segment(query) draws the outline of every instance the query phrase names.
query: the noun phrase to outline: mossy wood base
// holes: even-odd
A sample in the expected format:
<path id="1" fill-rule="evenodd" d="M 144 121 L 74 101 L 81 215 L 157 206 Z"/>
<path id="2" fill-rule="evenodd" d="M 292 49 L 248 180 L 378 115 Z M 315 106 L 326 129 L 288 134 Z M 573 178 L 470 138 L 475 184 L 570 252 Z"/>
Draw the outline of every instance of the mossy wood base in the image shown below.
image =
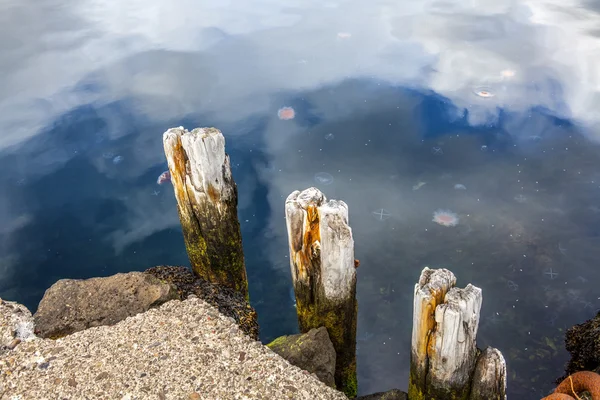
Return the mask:
<path id="1" fill-rule="evenodd" d="M 358 307 L 354 291 L 350 300 L 340 303 L 330 303 L 320 300 L 318 305 L 297 300 L 297 309 L 299 328 L 302 333 L 307 332 L 314 328 L 325 327 L 336 351 L 336 364 L 335 379 L 337 388 L 342 391 L 349 397 L 355 397 L 357 393 L 356 362 L 356 335 Z"/>

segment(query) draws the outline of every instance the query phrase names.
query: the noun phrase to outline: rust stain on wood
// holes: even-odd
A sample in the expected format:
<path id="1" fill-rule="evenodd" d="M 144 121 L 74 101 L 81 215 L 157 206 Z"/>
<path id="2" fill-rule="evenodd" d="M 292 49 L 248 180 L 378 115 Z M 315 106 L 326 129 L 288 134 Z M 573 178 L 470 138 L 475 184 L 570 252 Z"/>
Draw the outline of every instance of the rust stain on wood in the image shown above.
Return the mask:
<path id="1" fill-rule="evenodd" d="M 314 206 L 308 206 L 307 210 L 308 228 L 305 233 L 304 242 L 304 249 L 312 249 L 314 243 L 320 242 L 319 216 L 318 208 Z"/>
<path id="2" fill-rule="evenodd" d="M 431 334 L 435 324 L 435 319 L 432 310 L 435 310 L 435 300 L 433 300 L 433 305 L 431 301 L 430 301 L 422 307 L 422 313 L 419 318 L 420 327 L 419 331 L 423 336 L 420 341 L 420 345 L 417 350 L 422 356 L 426 356 L 429 352 L 430 334 Z"/>
<path id="3" fill-rule="evenodd" d="M 438 328 L 438 325 L 435 319 L 435 311 L 438 305 L 443 304 L 445 295 L 449 288 L 443 287 L 431 289 L 432 298 L 426 308 L 426 315 L 424 315 L 427 327 L 427 337 L 426 339 L 427 355 L 429 359 L 435 357 L 436 342 L 435 341 L 435 333 Z"/>
<path id="4" fill-rule="evenodd" d="M 427 358 L 430 359 L 435 358 L 436 347 L 435 334 L 435 328 L 432 330 L 428 331 L 427 344 Z"/>
<path id="5" fill-rule="evenodd" d="M 296 265 L 298 269 L 299 274 L 304 277 L 305 277 L 312 272 L 310 270 L 314 260 L 318 254 L 315 250 L 319 247 L 320 239 L 319 214 L 317 206 L 308 206 L 306 210 L 306 216 L 307 220 L 304 225 L 301 250 L 297 253 Z"/>
<path id="6" fill-rule="evenodd" d="M 177 140 L 174 146 L 172 151 L 174 164 L 174 170 L 170 171 L 171 176 L 171 180 L 176 191 L 176 197 L 182 201 L 186 198 L 185 193 L 185 185 L 186 167 L 187 157 L 182 145 L 180 136 L 177 136 Z"/>
<path id="7" fill-rule="evenodd" d="M 212 203 L 216 205 L 220 200 L 220 194 L 213 185 L 209 182 L 207 184 L 207 193 Z"/>

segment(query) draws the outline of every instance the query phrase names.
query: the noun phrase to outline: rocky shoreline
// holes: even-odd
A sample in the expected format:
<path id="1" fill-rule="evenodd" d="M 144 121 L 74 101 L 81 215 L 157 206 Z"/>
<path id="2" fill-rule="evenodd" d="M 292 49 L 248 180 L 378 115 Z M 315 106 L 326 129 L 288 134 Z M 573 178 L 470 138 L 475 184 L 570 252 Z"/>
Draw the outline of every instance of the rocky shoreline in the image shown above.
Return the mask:
<path id="1" fill-rule="evenodd" d="M 202 300 L 192 296 L 184 301 L 174 300 L 109 326 L 94 327 L 57 339 L 35 339 L 22 342 L 0 359 L 0 391 L 2 399 L 89 399 L 93 398 L 130 400 L 139 399 L 311 399 L 346 399 L 343 394 L 326 386 L 308 373 L 292 365 L 258 342 L 251 339 L 238 328 L 236 323 Z"/>
<path id="2" fill-rule="evenodd" d="M 34 316 L 24 305 L 0 299 L 0 400 L 113 398 L 122 399 L 348 399 L 342 392 L 335 390 L 334 374 L 336 361 L 336 352 L 325 328 L 312 329 L 308 333 L 280 337 L 267 345 L 259 343 L 257 313 L 240 293 L 197 278 L 187 267 L 157 266 L 142 272 L 121 273 L 108 277 L 82 280 L 62 279 L 47 290 Z M 566 369 L 567 375 L 584 370 L 600 372 L 600 348 L 598 344 L 600 316 L 567 330 L 566 343 L 572 357 Z M 407 400 L 407 393 L 395 389 L 356 398 L 362 400 Z"/>
<path id="3" fill-rule="evenodd" d="M 258 326 L 256 312 L 241 295 L 229 289 L 219 287 L 196 277 L 185 267 L 158 266 L 145 271 L 81 280 L 61 279 L 47 290 L 33 317 L 27 308 L 17 303 L 0 300 L 1 343 L 0 348 L 0 399 L 41 399 L 45 398 L 76 399 L 98 398 L 135 399 L 348 399 L 343 393 L 334 389 L 333 377 L 336 355 L 325 328 L 315 329 L 301 335 L 284 336 L 265 346 L 258 341 Z M 397 390 L 360 397 L 364 400 L 388 399 L 406 399 L 406 393 Z"/>

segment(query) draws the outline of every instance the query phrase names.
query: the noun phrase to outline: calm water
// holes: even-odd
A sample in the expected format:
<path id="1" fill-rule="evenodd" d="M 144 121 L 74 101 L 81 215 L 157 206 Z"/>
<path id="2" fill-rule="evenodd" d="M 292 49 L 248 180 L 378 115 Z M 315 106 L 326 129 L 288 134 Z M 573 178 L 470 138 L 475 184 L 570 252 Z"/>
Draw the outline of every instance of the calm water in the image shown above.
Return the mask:
<path id="1" fill-rule="evenodd" d="M 598 2 L 543 0 L 489 0 L 424 2 L 394 1 L 174 1 L 169 2 L 98 0 L 2 0 L 0 6 L 0 297 L 24 303 L 34 311 L 46 288 L 59 278 L 84 278 L 144 269 L 159 264 L 188 265 L 171 184 L 156 185 L 157 178 L 166 168 L 161 134 L 171 126 L 216 126 L 224 132 L 239 193 L 239 213 L 244 238 L 252 304 L 259 310 L 262 341 L 298 331 L 290 290 L 291 284 L 283 207 L 286 196 L 294 190 L 316 185 L 330 198 L 343 199 L 349 206 L 358 259 L 359 333 L 358 366 L 360 394 L 407 386 L 413 288 L 423 267 L 447 267 L 456 274 L 461 288 L 470 282 L 482 288 L 484 297 L 478 343 L 501 348 L 509 368 L 509 398 L 533 398 L 546 394 L 568 358 L 563 348 L 564 328 L 592 317 L 600 306 L 598 259 L 600 255 L 600 30 Z M 436 210 L 449 210 L 459 219 L 454 227 L 432 222 Z"/>

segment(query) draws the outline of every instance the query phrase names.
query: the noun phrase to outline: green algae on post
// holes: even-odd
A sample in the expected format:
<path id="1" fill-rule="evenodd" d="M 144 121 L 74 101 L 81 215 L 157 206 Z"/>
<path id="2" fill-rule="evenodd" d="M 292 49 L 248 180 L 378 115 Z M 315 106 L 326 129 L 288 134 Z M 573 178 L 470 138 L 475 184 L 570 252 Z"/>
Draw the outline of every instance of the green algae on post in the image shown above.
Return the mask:
<path id="1" fill-rule="evenodd" d="M 337 388 L 351 398 L 356 396 L 357 391 L 356 370 L 356 328 L 357 320 L 356 277 L 352 231 L 348 224 L 348 206 L 342 201 L 330 200 L 328 203 L 325 197 L 317 188 L 312 187 L 303 191 L 295 191 L 286 199 L 285 210 L 290 252 L 290 263 L 297 306 L 297 312 L 300 331 L 305 333 L 312 329 L 324 326 L 327 330 L 336 352 L 335 380 Z"/>
<path id="2" fill-rule="evenodd" d="M 186 248 L 192 269 L 196 275 L 215 284 L 231 288 L 241 293 L 247 298 L 248 292 L 240 226 L 237 214 L 237 187 L 231 174 L 229 157 L 225 152 L 225 138 L 217 128 L 197 128 L 191 131 L 180 127 L 170 129 L 163 134 L 163 143 L 175 195 Z"/>

